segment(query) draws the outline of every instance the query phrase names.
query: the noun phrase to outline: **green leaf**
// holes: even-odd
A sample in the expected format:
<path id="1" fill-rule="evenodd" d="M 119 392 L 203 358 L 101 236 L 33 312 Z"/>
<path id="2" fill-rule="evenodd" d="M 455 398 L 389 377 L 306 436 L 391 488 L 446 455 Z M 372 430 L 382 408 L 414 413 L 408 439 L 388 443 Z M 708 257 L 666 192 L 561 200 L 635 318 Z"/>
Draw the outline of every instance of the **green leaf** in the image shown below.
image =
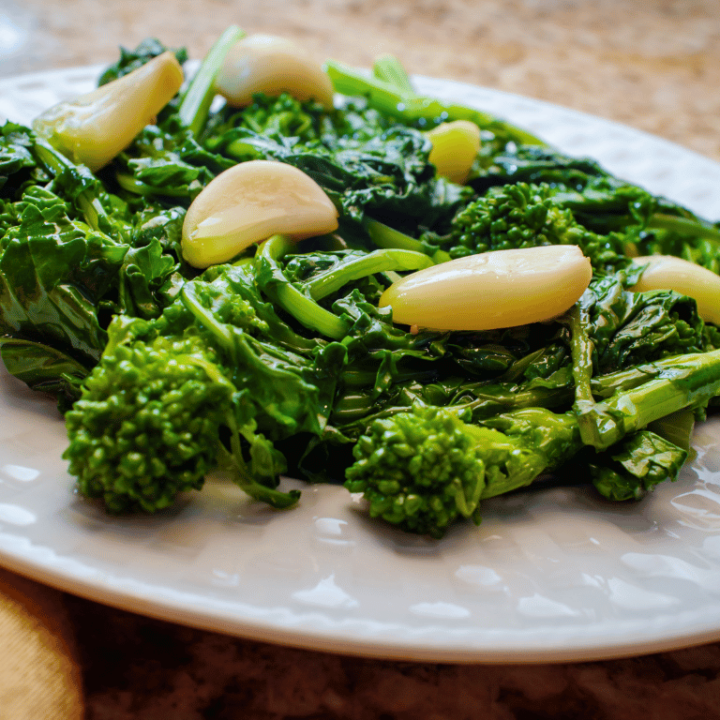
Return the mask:
<path id="1" fill-rule="evenodd" d="M 622 501 L 639 499 L 661 482 L 666 480 L 675 481 L 687 457 L 687 452 L 665 439 L 647 430 L 643 430 L 630 436 L 609 451 L 589 463 L 593 483 L 600 494 L 610 500 Z"/>

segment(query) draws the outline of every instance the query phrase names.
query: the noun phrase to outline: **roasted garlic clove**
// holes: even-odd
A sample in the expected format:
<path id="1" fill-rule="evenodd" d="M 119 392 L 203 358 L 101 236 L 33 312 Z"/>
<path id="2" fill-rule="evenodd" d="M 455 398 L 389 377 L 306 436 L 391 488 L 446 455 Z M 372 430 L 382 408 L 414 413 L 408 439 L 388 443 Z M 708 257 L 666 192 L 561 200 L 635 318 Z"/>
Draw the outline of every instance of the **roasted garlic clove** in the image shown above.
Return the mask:
<path id="1" fill-rule="evenodd" d="M 459 184 L 464 183 L 478 154 L 480 147 L 480 129 L 475 123 L 464 120 L 458 120 L 439 125 L 426 133 L 432 144 L 432 149 L 429 155 L 429 161 L 436 166 L 437 174 Z"/>
<path id="2" fill-rule="evenodd" d="M 99 170 L 130 144 L 138 134 L 177 93 L 183 83 L 183 71 L 174 54 L 168 50 L 119 79 L 110 82 L 74 100 L 59 103 L 38 116 L 33 123 L 34 131 L 74 162 L 85 165 L 94 171 Z"/>
<path id="3" fill-rule="evenodd" d="M 720 277 L 713 272 L 701 266 L 674 256 L 654 255 L 633 258 L 633 263 L 639 266 L 647 265 L 639 281 L 631 290 L 638 292 L 657 290 L 673 290 L 696 300 L 698 313 L 703 320 L 720 325 Z"/>
<path id="4" fill-rule="evenodd" d="M 273 97 L 285 91 L 300 101 L 315 100 L 330 109 L 333 105 L 333 88 L 329 78 L 320 65 L 300 46 L 289 40 L 274 36 L 258 34 L 242 38 L 229 50 L 215 81 L 215 90 L 233 106 L 241 107 L 251 104 L 253 93 L 263 93 Z"/>
<path id="5" fill-rule="evenodd" d="M 532 248 L 495 251 L 464 257 L 412 273 L 393 284 L 381 295 L 380 306 L 392 306 L 394 322 L 428 329 L 462 331 L 475 331 L 511 327 L 548 320 L 561 314 L 574 305 L 589 285 L 592 275 L 591 264 L 578 247 L 557 245 Z"/>
<path id="6" fill-rule="evenodd" d="M 263 241 L 275 234 L 282 234 L 296 240 L 332 232 L 338 228 L 337 210 L 323 190 L 312 178 L 293 166 L 278 162 L 257 160 L 238 164 L 220 174 L 206 186 L 189 207 L 184 222 L 182 236 L 182 250 L 184 259 L 194 267 L 203 268 L 230 260 L 254 243 Z"/>

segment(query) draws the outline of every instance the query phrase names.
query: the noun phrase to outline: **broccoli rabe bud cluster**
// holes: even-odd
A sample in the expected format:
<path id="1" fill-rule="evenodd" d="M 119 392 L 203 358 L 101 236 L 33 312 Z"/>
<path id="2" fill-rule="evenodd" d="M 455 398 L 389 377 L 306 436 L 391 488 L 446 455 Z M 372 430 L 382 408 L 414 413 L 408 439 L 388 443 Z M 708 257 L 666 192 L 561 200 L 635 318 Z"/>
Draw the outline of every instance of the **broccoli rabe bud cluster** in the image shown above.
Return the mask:
<path id="1" fill-rule="evenodd" d="M 458 244 L 454 254 L 485 252 L 485 251 L 553 244 L 557 244 L 562 240 L 583 236 L 583 229 L 578 227 L 569 211 L 553 206 L 549 199 L 547 186 L 540 185 L 518 184 L 491 189 L 482 197 L 466 206 L 453 218 L 453 234 Z"/>
<path id="2" fill-rule="evenodd" d="M 206 473 L 216 465 L 219 428 L 230 405 L 234 388 L 228 383 L 209 381 L 208 372 L 218 373 L 215 367 L 194 339 L 169 341 L 160 337 L 149 343 L 136 342 L 132 345 L 120 345 L 111 353 L 105 355 L 86 381 L 82 397 L 66 415 L 70 443 L 63 457 L 69 461 L 69 471 L 76 476 L 79 491 L 90 498 L 102 498 L 108 511 L 115 513 L 137 510 L 153 512 L 169 506 L 179 492 L 202 488 Z"/>
<path id="3" fill-rule="evenodd" d="M 355 462 L 346 472 L 346 487 L 352 492 L 362 493 L 369 506 L 369 513 L 410 532 L 441 537 L 453 521 L 462 517 L 480 523 L 479 506 L 481 498 L 495 496 L 530 484 L 561 455 L 571 455 L 576 449 L 574 424 L 548 411 L 537 409 L 527 417 L 526 410 L 499 416 L 500 429 L 464 422 L 464 413 L 456 408 L 416 405 L 411 409 L 373 421 L 353 449 Z"/>
<path id="4" fill-rule="evenodd" d="M 376 420 L 356 444 L 353 451 L 356 463 L 348 469 L 346 486 L 351 492 L 362 493 L 369 504 L 370 516 L 378 517 L 407 531 L 439 537 L 458 516 L 474 517 L 485 483 L 485 466 L 467 425 L 457 418 L 457 414 L 435 407 L 417 407 L 411 412 L 398 414 L 390 418 Z"/>
<path id="5" fill-rule="evenodd" d="M 597 269 L 628 262 L 619 256 L 622 250 L 620 239 L 613 235 L 598 235 L 577 222 L 571 210 L 554 200 L 555 191 L 550 185 L 520 183 L 492 188 L 458 212 L 452 220 L 450 233 L 440 239 L 440 245 L 454 258 L 490 251 L 534 247 L 546 245 L 578 245 Z"/>

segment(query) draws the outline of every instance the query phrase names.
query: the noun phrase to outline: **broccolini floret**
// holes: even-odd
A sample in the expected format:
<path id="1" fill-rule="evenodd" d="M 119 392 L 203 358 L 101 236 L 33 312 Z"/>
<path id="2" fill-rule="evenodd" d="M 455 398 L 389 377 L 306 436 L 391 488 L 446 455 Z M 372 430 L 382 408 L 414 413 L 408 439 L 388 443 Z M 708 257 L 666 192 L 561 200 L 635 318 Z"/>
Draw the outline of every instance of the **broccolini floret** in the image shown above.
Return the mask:
<path id="1" fill-rule="evenodd" d="M 441 537 L 453 521 L 462 517 L 479 522 L 479 501 L 525 487 L 545 473 L 554 471 L 582 451 L 591 458 L 592 479 L 598 491 L 610 500 L 636 499 L 664 480 L 675 480 L 688 452 L 645 428 L 651 423 L 686 408 L 703 408 L 720 390 L 720 350 L 704 353 L 681 355 L 671 358 L 657 377 L 616 392 L 607 399 L 597 403 L 591 398 L 576 403 L 572 411 L 560 414 L 535 406 L 493 416 L 478 425 L 460 419 L 471 407 L 441 407 L 416 405 L 410 410 L 373 420 L 353 448 L 355 463 L 347 469 L 345 487 L 353 493 L 362 493 L 369 506 L 369 513 L 407 531 Z M 610 449 L 610 461 L 603 460 L 600 452 Z"/>
<path id="2" fill-rule="evenodd" d="M 352 492 L 362 492 L 369 503 L 371 516 L 379 517 L 408 531 L 440 537 L 451 523 L 460 515 L 474 518 L 485 483 L 485 466 L 474 446 L 474 438 L 455 414 L 434 408 L 418 408 L 413 412 L 375 421 L 355 445 L 353 452 L 356 462 L 346 472 L 346 487 Z"/>
<path id="3" fill-rule="evenodd" d="M 578 245 L 592 262 L 595 269 L 604 269 L 608 266 L 619 267 L 629 263 L 622 255 L 622 242 L 618 235 L 599 235 L 589 230 L 577 222 L 572 212 L 554 200 L 555 191 L 550 185 L 519 183 L 491 188 L 482 196 L 467 205 L 454 216 L 449 234 L 439 238 L 439 245 L 454 258 L 488 251 L 535 247 L 545 245 Z M 431 237 L 425 239 L 432 243 Z"/>
<path id="4" fill-rule="evenodd" d="M 535 437 L 531 437 L 522 421 L 511 426 L 521 433 L 516 436 L 491 428 L 472 425 L 463 421 L 454 409 L 415 405 L 412 410 L 374 421 L 353 448 L 355 463 L 347 469 L 345 486 L 353 493 L 362 492 L 369 505 L 369 513 L 410 532 L 441 537 L 452 522 L 461 517 L 470 518 L 479 524 L 479 504 L 481 499 L 527 485 L 550 465 L 551 456 Z M 563 430 L 561 421 L 549 411 L 537 409 L 534 413 L 543 415 L 556 435 L 554 441 L 573 445 L 577 439 L 574 428 Z"/>
<path id="5" fill-rule="evenodd" d="M 70 444 L 65 454 L 71 473 L 77 476 L 79 492 L 89 497 L 102 498 L 108 511 L 121 512 L 138 509 L 153 512 L 171 504 L 179 492 L 201 488 L 206 474 L 216 465 L 219 429 L 231 407 L 234 387 L 219 374 L 206 349 L 193 340 L 169 341 L 161 337 L 152 342 L 118 346 L 111 354 L 105 356 L 88 378 L 81 398 L 66 416 Z"/>
<path id="6" fill-rule="evenodd" d="M 242 409 L 238 391 L 209 345 L 198 335 L 166 336 L 154 334 L 152 325 L 137 319 L 118 318 L 109 328 L 109 347 L 84 383 L 81 397 L 66 415 L 69 444 L 63 456 L 69 461 L 69 472 L 77 477 L 78 492 L 90 498 L 100 498 L 110 513 L 139 511 L 154 512 L 170 506 L 180 492 L 202 489 L 206 474 L 218 466 L 229 471 L 235 483 L 250 496 L 276 507 L 286 507 L 296 503 L 299 492 L 284 493 L 275 489 L 277 475 L 285 470 L 285 460 L 262 435 L 253 432 L 254 425 L 241 426 Z M 250 463 L 246 463 L 241 437 L 249 446 Z"/>

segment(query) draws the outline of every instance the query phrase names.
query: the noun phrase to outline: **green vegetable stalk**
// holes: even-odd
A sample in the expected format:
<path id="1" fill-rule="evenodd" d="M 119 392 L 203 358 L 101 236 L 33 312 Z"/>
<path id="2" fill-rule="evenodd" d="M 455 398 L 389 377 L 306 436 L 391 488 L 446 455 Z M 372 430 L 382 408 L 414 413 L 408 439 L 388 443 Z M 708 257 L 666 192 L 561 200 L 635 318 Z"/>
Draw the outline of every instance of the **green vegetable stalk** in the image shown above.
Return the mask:
<path id="1" fill-rule="evenodd" d="M 198 70 L 182 95 L 181 101 L 178 111 L 178 117 L 181 123 L 190 130 L 193 135 L 197 136 L 204 126 L 208 116 L 211 104 L 215 96 L 214 87 L 214 82 L 227 52 L 233 45 L 246 34 L 237 26 L 231 26 L 219 37 L 206 56 Z"/>
<path id="2" fill-rule="evenodd" d="M 453 103 L 448 103 L 435 98 L 423 97 L 409 91 L 407 87 L 398 83 L 396 76 L 385 79 L 369 76 L 340 62 L 329 60 L 325 66 L 336 92 L 349 96 L 357 96 L 366 97 L 371 106 L 383 112 L 410 122 L 421 120 L 436 121 L 470 120 L 483 129 L 502 132 L 516 142 L 528 145 L 545 145 L 543 141 L 529 133 L 491 115 L 472 108 Z M 379 73 L 384 73 L 382 64 Z"/>
<path id="3" fill-rule="evenodd" d="M 593 407 L 592 414 L 583 408 L 580 416 L 571 411 L 559 415 L 543 408 L 528 408 L 494 416 L 477 425 L 460 419 L 467 409 L 416 406 L 411 410 L 373 421 L 352 450 L 356 462 L 347 469 L 346 487 L 352 492 L 361 492 L 368 502 L 370 514 L 412 532 L 441 536 L 452 522 L 463 516 L 479 522 L 480 501 L 524 487 L 570 460 L 589 444 L 604 450 L 628 438 L 630 442 L 611 454 L 612 461 L 635 475 L 634 484 L 617 471 L 595 469 L 596 487 L 607 497 L 621 500 L 637 497 L 662 479 L 675 478 L 687 455 L 685 451 L 649 432 L 637 433 L 654 420 L 686 407 L 705 404 L 720 391 L 720 350 L 708 353 L 674 358 L 662 375 L 629 390 L 621 391 Z"/>

